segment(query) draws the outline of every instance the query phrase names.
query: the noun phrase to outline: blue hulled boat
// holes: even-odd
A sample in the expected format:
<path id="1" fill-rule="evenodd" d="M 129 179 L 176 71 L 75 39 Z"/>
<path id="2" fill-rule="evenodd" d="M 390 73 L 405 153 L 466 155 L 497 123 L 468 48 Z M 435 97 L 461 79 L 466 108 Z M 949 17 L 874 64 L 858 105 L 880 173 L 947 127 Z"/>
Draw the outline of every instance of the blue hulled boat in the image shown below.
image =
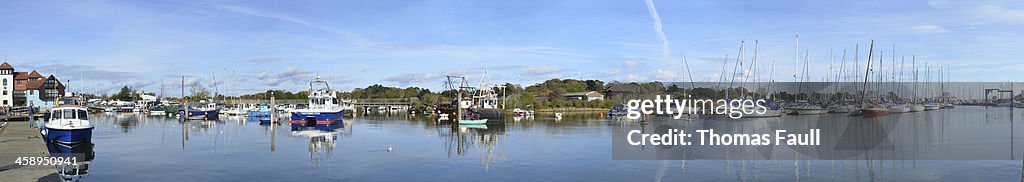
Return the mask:
<path id="1" fill-rule="evenodd" d="M 626 110 L 625 105 L 621 104 L 616 104 L 612 106 L 612 108 L 608 111 L 607 115 L 610 116 L 624 116 L 628 114 L 628 110 Z"/>
<path id="2" fill-rule="evenodd" d="M 219 109 L 216 103 L 212 101 L 209 102 L 205 102 L 206 104 L 203 106 L 191 109 L 187 109 L 187 116 L 186 114 L 186 110 L 179 110 L 178 115 L 191 120 L 219 120 Z"/>
<path id="3" fill-rule="evenodd" d="M 328 82 L 317 77 L 316 79 L 310 82 L 309 97 L 309 107 L 304 109 L 298 109 L 291 111 L 291 119 L 290 123 L 293 130 L 303 130 L 306 128 L 314 128 L 325 131 L 330 131 L 342 127 L 342 119 L 344 115 L 343 108 L 340 104 L 335 91 L 331 89 Z"/>
<path id="4" fill-rule="evenodd" d="M 45 137 L 47 143 L 53 143 L 68 146 L 73 146 L 84 143 L 90 143 L 91 141 L 92 131 L 94 127 L 89 120 L 88 111 L 86 108 L 78 106 L 59 106 L 51 110 L 49 120 L 45 125 L 45 129 L 40 131 Z"/>
<path id="5" fill-rule="evenodd" d="M 269 117 L 271 116 L 270 105 L 268 104 L 260 104 L 258 108 L 247 111 L 247 116 L 251 118 L 262 117 Z"/>

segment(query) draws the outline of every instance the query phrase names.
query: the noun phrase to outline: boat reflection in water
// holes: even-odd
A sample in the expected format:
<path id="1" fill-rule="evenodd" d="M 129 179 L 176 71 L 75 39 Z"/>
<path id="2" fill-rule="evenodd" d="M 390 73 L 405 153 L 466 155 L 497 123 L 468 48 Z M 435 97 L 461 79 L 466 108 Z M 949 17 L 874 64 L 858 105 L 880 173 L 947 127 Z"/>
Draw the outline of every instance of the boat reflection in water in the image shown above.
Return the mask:
<path id="1" fill-rule="evenodd" d="M 56 165 L 56 173 L 63 181 L 78 181 L 89 174 L 90 163 L 95 157 L 94 144 L 90 142 L 86 143 L 80 143 L 73 145 L 68 145 L 57 142 L 48 142 L 45 143 L 48 150 L 52 157 L 69 157 L 73 158 L 69 164 Z"/>
<path id="2" fill-rule="evenodd" d="M 322 163 L 331 159 L 336 145 L 336 141 L 339 135 L 344 136 L 352 136 L 351 123 L 340 122 L 342 123 L 316 127 L 292 126 L 291 136 L 302 137 L 308 137 L 309 139 L 308 152 L 310 160 L 316 165 L 318 166 Z"/>
<path id="3" fill-rule="evenodd" d="M 504 147 L 506 142 L 505 137 L 505 125 L 466 125 L 451 124 L 447 125 L 438 125 L 436 128 L 446 147 L 449 159 L 453 157 L 453 151 L 456 156 L 465 156 L 470 146 L 474 147 L 479 155 L 480 159 L 485 171 L 487 171 L 490 163 L 496 160 L 507 160 L 507 147 Z M 495 153 L 499 145 L 502 146 L 500 153 Z"/>

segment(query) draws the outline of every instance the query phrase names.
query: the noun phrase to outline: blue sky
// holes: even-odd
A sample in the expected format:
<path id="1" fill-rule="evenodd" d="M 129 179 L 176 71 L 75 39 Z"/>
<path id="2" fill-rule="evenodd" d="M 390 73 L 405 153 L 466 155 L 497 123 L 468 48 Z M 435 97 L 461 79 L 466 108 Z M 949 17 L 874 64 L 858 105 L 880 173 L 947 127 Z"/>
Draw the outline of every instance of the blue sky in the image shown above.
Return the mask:
<path id="1" fill-rule="evenodd" d="M 166 80 L 168 95 L 176 96 L 181 76 L 210 87 L 221 86 L 221 92 L 233 95 L 271 89 L 303 90 L 307 80 L 318 74 L 334 83 L 334 87 L 347 90 L 379 83 L 388 86 L 417 86 L 440 90 L 444 75 L 464 75 L 478 81 L 485 67 L 491 82 L 507 82 L 528 85 L 552 78 L 602 79 L 607 81 L 683 81 L 680 51 L 685 51 L 694 81 L 717 81 L 727 54 L 734 62 L 742 40 L 745 41 L 745 58 L 750 60 L 753 40 L 759 40 L 762 74 L 768 75 L 771 60 L 776 60 L 776 80 L 792 81 L 795 35 L 800 35 L 801 62 L 806 51 L 810 53 L 811 79 L 820 79 L 828 74 L 829 50 L 835 49 L 837 62 L 844 48 L 852 61 L 854 44 L 860 44 L 861 59 L 866 59 L 868 41 L 875 40 L 889 61 L 893 44 L 898 56 L 917 55 L 918 62 L 951 67 L 952 81 L 1020 81 L 1024 65 L 1017 54 L 1024 44 L 1024 3 L 1010 1 L 0 1 L 0 53 L 21 71 L 37 69 L 46 75 L 55 71 L 62 80 L 70 80 L 73 91 L 109 93 L 126 84 L 149 91 L 159 91 L 161 79 Z M 225 71 L 234 83 L 225 83 Z M 227 85 L 232 85 L 232 92 L 224 91 Z"/>

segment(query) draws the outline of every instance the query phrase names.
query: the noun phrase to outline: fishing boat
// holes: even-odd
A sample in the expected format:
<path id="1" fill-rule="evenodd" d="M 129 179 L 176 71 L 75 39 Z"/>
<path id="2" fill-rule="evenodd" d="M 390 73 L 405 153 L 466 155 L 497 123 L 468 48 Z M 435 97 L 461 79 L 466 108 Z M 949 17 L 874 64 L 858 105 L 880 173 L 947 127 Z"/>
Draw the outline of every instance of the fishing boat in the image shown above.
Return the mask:
<path id="1" fill-rule="evenodd" d="M 473 110 L 473 101 L 459 101 L 459 110 L 457 114 L 458 117 L 457 122 L 460 125 L 474 125 L 485 124 L 489 120 L 486 118 L 481 118 L 481 113 L 477 112 L 480 110 Z"/>
<path id="2" fill-rule="evenodd" d="M 296 109 L 291 112 L 290 123 L 293 130 L 301 130 L 307 128 L 315 128 L 324 131 L 332 131 L 336 128 L 342 126 L 343 112 L 343 108 L 339 105 L 339 101 L 334 90 L 330 88 L 329 83 L 318 76 L 309 83 L 308 108 L 302 109 Z"/>
<path id="3" fill-rule="evenodd" d="M 68 105 L 66 106 L 59 106 L 51 109 L 50 114 L 49 121 L 46 122 L 44 130 L 41 130 L 41 134 L 45 137 L 47 142 L 53 142 L 60 145 L 69 146 L 92 142 L 91 141 L 92 132 L 94 128 L 93 124 L 89 120 L 87 108 L 79 106 Z"/>
<path id="4" fill-rule="evenodd" d="M 179 110 L 178 114 L 188 119 L 193 120 L 219 120 L 219 109 L 216 103 L 211 100 L 210 102 L 203 101 L 199 102 L 204 105 L 191 109 L 183 110 Z"/>
<path id="5" fill-rule="evenodd" d="M 353 117 L 355 113 L 355 101 L 354 101 L 350 99 L 342 99 L 341 102 L 342 103 L 343 115 L 346 117 Z"/>
<path id="6" fill-rule="evenodd" d="M 474 87 L 469 86 L 465 77 L 459 76 L 446 76 L 445 88 L 450 91 L 454 91 L 453 98 L 450 104 L 443 104 L 437 109 L 439 110 L 437 121 L 449 121 L 461 125 L 466 125 L 485 124 L 489 120 L 481 117 L 480 108 L 478 107 L 474 107 L 475 103 L 472 94 L 464 98 L 462 93 L 477 93 Z"/>
<path id="7" fill-rule="evenodd" d="M 148 109 L 150 115 L 153 116 L 165 116 L 166 114 L 167 108 L 163 106 L 158 106 Z"/>
<path id="8" fill-rule="evenodd" d="M 269 117 L 271 116 L 270 105 L 268 104 L 260 104 L 258 107 L 247 111 L 246 115 L 251 118 L 264 117 Z"/>
<path id="9" fill-rule="evenodd" d="M 113 111 L 116 112 L 133 112 L 135 109 L 135 104 L 131 102 L 121 101 L 114 101 L 111 103 L 111 107 L 113 107 Z"/>
<path id="10" fill-rule="evenodd" d="M 240 104 L 242 105 L 235 105 L 234 107 L 226 109 L 221 113 L 223 113 L 230 116 L 247 115 L 247 111 L 251 109 L 252 108 L 246 107 L 248 105 L 244 104 Z"/>

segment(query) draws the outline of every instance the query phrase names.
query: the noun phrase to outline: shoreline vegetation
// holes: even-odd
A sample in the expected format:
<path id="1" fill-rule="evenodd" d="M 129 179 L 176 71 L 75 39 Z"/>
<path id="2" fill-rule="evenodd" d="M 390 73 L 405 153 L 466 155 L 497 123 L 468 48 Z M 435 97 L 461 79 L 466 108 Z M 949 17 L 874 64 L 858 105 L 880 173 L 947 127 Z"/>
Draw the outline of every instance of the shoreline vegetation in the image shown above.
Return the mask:
<path id="1" fill-rule="evenodd" d="M 607 83 L 598 80 L 551 79 L 543 82 L 524 87 L 519 84 L 507 83 L 501 84 L 493 88 L 483 88 L 494 90 L 500 105 L 504 97 L 505 110 L 510 111 L 517 108 L 545 112 L 549 111 L 572 112 L 582 111 L 586 112 L 597 111 L 606 111 L 615 103 L 621 103 L 625 100 L 624 95 L 612 90 L 625 87 L 639 89 L 628 92 L 632 94 L 641 93 L 660 93 L 667 88 L 660 82 L 640 83 L 632 82 L 628 83 L 616 82 Z M 400 88 L 375 84 L 362 88 L 356 88 L 350 91 L 343 91 L 338 93 L 341 98 L 358 100 L 363 99 L 387 99 L 402 102 L 410 102 L 414 108 L 432 107 L 449 102 L 456 91 L 447 90 L 443 91 L 433 91 L 427 88 L 413 87 Z M 273 97 L 278 100 L 305 100 L 308 92 L 304 91 L 293 92 L 285 90 L 270 90 L 237 96 L 226 96 L 221 93 L 215 93 L 210 90 L 219 90 L 197 83 L 186 85 L 186 100 L 194 101 L 206 98 L 211 98 L 217 101 L 240 100 L 259 100 L 266 101 Z M 141 91 L 125 86 L 117 93 L 109 96 L 105 94 L 98 97 L 106 100 L 138 100 Z M 597 92 L 601 98 L 566 98 L 567 93 Z M 178 98 L 165 97 L 171 95 L 180 95 L 174 92 L 164 94 L 164 100 L 178 100 Z M 142 94 L 161 96 L 156 93 L 150 92 L 143 92 Z M 630 94 L 630 98 L 638 96 Z M 173 86 L 170 90 L 176 90 Z M 226 91 L 221 87 L 220 91 Z"/>
<path id="2" fill-rule="evenodd" d="M 614 104 L 623 104 L 630 99 L 653 98 L 657 95 L 671 95 L 675 98 L 709 99 L 734 98 L 749 96 L 760 98 L 767 97 L 777 100 L 790 101 L 798 98 L 824 100 L 832 100 L 856 98 L 860 97 L 859 91 L 849 92 L 849 88 L 838 89 L 838 93 L 789 93 L 785 91 L 768 91 L 758 87 L 754 90 L 748 90 L 742 86 L 726 89 L 718 89 L 706 85 L 694 88 L 683 88 L 676 83 L 648 82 L 621 82 L 615 81 L 608 83 L 598 80 L 551 79 L 543 82 L 524 87 L 519 84 L 505 83 L 492 88 L 499 104 L 505 103 L 504 111 L 516 109 L 533 110 L 537 112 L 589 112 L 606 111 Z M 417 87 L 398 88 L 375 84 L 362 88 L 356 88 L 350 91 L 338 93 L 341 98 L 359 100 L 377 100 L 382 99 L 408 103 L 417 108 L 433 107 L 450 102 L 455 91 L 433 91 L 429 89 Z M 267 102 L 272 96 L 279 101 L 292 100 L 298 103 L 305 103 L 308 93 L 304 91 L 293 92 L 284 90 L 270 90 L 238 96 L 226 96 L 221 93 L 210 93 L 212 89 L 197 83 L 186 85 L 186 100 L 195 101 L 205 98 L 211 98 L 219 102 L 234 103 L 240 101 L 248 101 Z M 118 93 L 111 95 L 104 94 L 98 98 L 124 101 L 139 100 L 139 91 L 125 86 Z M 597 93 L 600 98 L 592 98 L 588 95 L 582 98 L 565 96 L 571 93 L 590 93 Z M 910 95 L 905 94 L 901 97 L 891 91 L 879 95 L 891 99 L 906 98 Z M 158 93 L 146 92 L 143 94 L 159 96 Z M 164 97 L 164 100 L 181 100 L 171 97 Z M 178 95 L 175 91 L 164 95 Z M 918 99 L 929 98 L 923 94 Z M 944 92 L 941 97 L 949 99 Z M 505 98 L 504 103 L 500 98 Z"/>

